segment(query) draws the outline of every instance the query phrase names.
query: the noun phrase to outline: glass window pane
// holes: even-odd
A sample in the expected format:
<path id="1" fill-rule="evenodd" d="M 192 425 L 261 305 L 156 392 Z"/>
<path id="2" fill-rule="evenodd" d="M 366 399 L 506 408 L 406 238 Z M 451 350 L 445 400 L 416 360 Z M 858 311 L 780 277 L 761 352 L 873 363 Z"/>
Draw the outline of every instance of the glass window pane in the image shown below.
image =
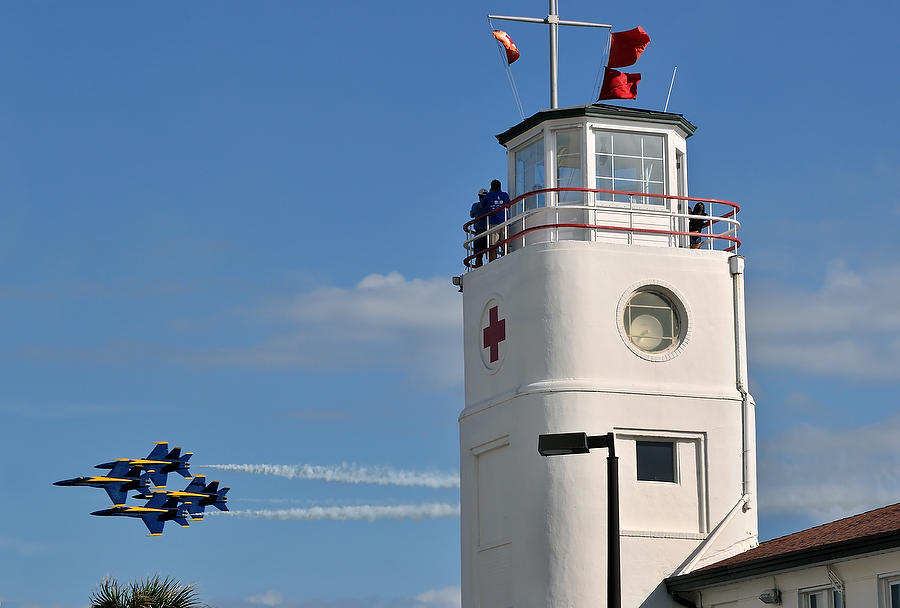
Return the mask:
<path id="1" fill-rule="evenodd" d="M 616 157 L 614 160 L 614 176 L 618 179 L 641 180 L 641 160 L 638 158 L 622 158 Z"/>
<path id="2" fill-rule="evenodd" d="M 675 457 L 674 442 L 646 441 L 637 441 L 637 480 L 675 482 Z"/>
<path id="3" fill-rule="evenodd" d="M 643 136 L 643 156 L 659 159 L 663 159 L 663 137 L 659 136 Z"/>
<path id="4" fill-rule="evenodd" d="M 598 189 L 609 190 L 613 190 L 613 183 L 611 179 L 597 178 L 595 187 Z M 596 193 L 595 196 L 597 201 L 612 201 L 614 196 L 614 195 L 607 193 Z"/>
<path id="5" fill-rule="evenodd" d="M 613 182 L 614 184 L 614 190 L 618 190 L 628 192 L 634 192 L 641 193 L 642 189 L 642 182 L 630 180 L 617 179 Z"/>
<path id="6" fill-rule="evenodd" d="M 612 157 L 604 155 L 596 155 L 596 175 L 600 177 L 612 177 Z"/>
<path id="7" fill-rule="evenodd" d="M 659 307 L 668 309 L 670 305 L 667 301 L 658 294 L 650 291 L 642 291 L 637 293 L 630 299 L 629 304 L 632 306 L 655 307 Z"/>
<path id="8" fill-rule="evenodd" d="M 644 159 L 643 164 L 643 178 L 645 181 L 664 182 L 663 167 L 662 160 Z"/>
<path id="9" fill-rule="evenodd" d="M 900 583 L 892 583 L 890 587 L 891 608 L 900 608 Z"/>
<path id="10" fill-rule="evenodd" d="M 843 594 L 839 591 L 835 590 L 833 593 L 833 608 L 843 608 Z"/>
<path id="11" fill-rule="evenodd" d="M 652 182 L 646 184 L 644 191 L 651 194 L 664 194 L 664 184 Z M 650 202 L 657 204 L 664 204 L 665 199 L 659 198 L 651 198 Z"/>
<path id="12" fill-rule="evenodd" d="M 595 132 L 595 152 L 599 154 L 612 154 L 612 134 L 604 132 Z"/>
<path id="13" fill-rule="evenodd" d="M 545 176 L 543 139 L 539 139 L 520 150 L 516 151 L 515 156 L 516 169 L 515 182 L 516 186 L 514 196 L 518 196 L 531 191 L 544 188 L 546 183 Z"/>
<path id="14" fill-rule="evenodd" d="M 641 136 L 623 133 L 614 133 L 613 152 L 616 156 L 624 155 L 640 157 L 642 154 Z"/>
<path id="15" fill-rule="evenodd" d="M 572 154 L 580 156 L 581 150 L 580 139 L 581 129 L 568 129 L 556 132 L 557 150 L 557 156 L 573 155 Z"/>
<path id="16" fill-rule="evenodd" d="M 808 597 L 808 602 L 809 608 L 819 608 L 819 604 L 818 599 L 819 594 L 810 594 Z"/>
<path id="17" fill-rule="evenodd" d="M 556 132 L 557 170 L 557 187 L 564 188 L 581 188 L 585 187 L 583 180 L 581 157 L 581 143 L 582 129 L 567 129 Z M 582 202 L 584 197 L 583 192 L 559 192 L 558 197 L 559 204 L 578 204 Z"/>

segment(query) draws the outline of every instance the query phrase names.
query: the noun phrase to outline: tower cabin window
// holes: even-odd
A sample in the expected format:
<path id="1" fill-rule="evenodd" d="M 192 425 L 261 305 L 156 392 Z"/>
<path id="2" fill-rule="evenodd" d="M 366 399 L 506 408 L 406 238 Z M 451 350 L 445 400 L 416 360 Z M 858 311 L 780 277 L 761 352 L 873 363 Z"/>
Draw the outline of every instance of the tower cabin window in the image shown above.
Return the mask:
<path id="1" fill-rule="evenodd" d="M 652 194 L 665 194 L 665 174 L 664 137 L 660 135 L 597 131 L 594 135 L 595 145 L 596 188 L 600 189 Z M 617 194 L 596 193 L 596 200 L 643 204 L 662 205 L 666 202 L 663 198 Z"/>
<path id="2" fill-rule="evenodd" d="M 637 479 L 641 481 L 676 482 L 675 451 L 675 443 L 670 441 L 636 441 Z"/>
<path id="3" fill-rule="evenodd" d="M 583 188 L 582 171 L 582 151 L 581 147 L 582 137 L 582 130 L 578 128 L 556 131 L 556 138 L 557 186 L 561 188 Z M 558 196 L 559 204 L 583 204 L 583 193 L 578 191 L 559 191 Z"/>
<path id="4" fill-rule="evenodd" d="M 526 193 L 546 188 L 544 152 L 543 138 L 539 138 L 523 148 L 515 152 L 515 195 L 519 196 Z M 523 210 L 527 211 L 545 206 L 545 194 L 541 193 L 527 198 L 517 204 L 513 214 L 520 214 Z"/>

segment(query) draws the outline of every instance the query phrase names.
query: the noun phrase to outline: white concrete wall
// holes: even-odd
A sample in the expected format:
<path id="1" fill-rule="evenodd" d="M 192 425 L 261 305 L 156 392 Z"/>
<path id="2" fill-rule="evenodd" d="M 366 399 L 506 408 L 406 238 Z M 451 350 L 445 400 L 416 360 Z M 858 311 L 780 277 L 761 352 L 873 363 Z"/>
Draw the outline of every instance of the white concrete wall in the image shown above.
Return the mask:
<path id="1" fill-rule="evenodd" d="M 460 416 L 463 608 L 594 607 L 606 604 L 606 450 L 578 456 L 543 458 L 536 451 L 540 433 L 578 431 L 601 435 L 615 430 L 620 465 L 622 541 L 623 607 L 675 606 L 660 583 L 688 560 L 737 504 L 742 496 L 742 395 L 736 390 L 733 285 L 725 252 L 567 241 L 531 245 L 464 276 L 466 407 Z M 679 297 L 687 312 L 688 332 L 677 353 L 653 362 L 629 349 L 620 329 L 621 304 L 635 288 L 647 283 L 660 283 Z M 635 480 L 635 438 L 672 438 L 678 444 L 679 480 L 675 485 Z M 738 510 L 728 526 L 716 532 L 710 551 L 720 558 L 753 546 L 757 529 L 755 511 Z M 493 305 L 505 321 L 506 338 L 494 363 L 482 345 L 482 332 Z"/>

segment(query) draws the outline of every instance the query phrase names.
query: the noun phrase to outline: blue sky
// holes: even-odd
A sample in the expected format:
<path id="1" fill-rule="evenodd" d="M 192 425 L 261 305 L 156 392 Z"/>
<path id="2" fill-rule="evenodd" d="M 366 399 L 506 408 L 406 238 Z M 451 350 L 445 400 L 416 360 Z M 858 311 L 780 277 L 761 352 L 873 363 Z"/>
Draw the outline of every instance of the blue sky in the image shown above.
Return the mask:
<path id="1" fill-rule="evenodd" d="M 447 608 L 458 604 L 458 518 L 327 521 L 215 518 L 150 540 L 136 521 L 90 517 L 88 512 L 107 506 L 101 490 L 51 486 L 111 458 L 144 455 L 158 439 L 195 451 L 194 463 L 342 464 L 446 475 L 458 469 L 456 416 L 463 406 L 460 301 L 448 278 L 461 270 L 461 227 L 476 190 L 506 173 L 504 151 L 492 137 L 519 120 L 485 17 L 488 12 L 544 16 L 545 1 L 395 3 L 201 2 L 167 4 L 8 2 L 0 4 L 0 426 L 0 599 L 11 608 L 79 607 L 106 573 L 126 579 L 158 572 L 197 582 L 204 600 L 218 606 Z M 839 516 L 900 500 L 897 395 L 900 374 L 900 269 L 895 246 L 900 207 L 896 60 L 900 44 L 886 26 L 899 18 L 893 3 L 694 2 L 604 5 L 563 0 L 562 18 L 609 22 L 620 30 L 642 25 L 654 40 L 637 65 L 643 76 L 635 106 L 661 110 L 674 64 L 679 72 L 669 108 L 700 126 L 688 146 L 691 193 L 739 201 L 748 268 L 751 387 L 759 405 L 761 537 L 768 538 Z M 457 504 L 457 488 L 339 483 L 210 470 L 203 472 L 232 486 L 232 508 L 254 510 Z M 604 42 L 596 30 L 563 31 L 560 44 L 560 105 L 589 104 Z M 547 35 L 542 26 L 519 24 L 506 27 L 523 54 L 514 71 L 527 115 L 547 106 Z"/>

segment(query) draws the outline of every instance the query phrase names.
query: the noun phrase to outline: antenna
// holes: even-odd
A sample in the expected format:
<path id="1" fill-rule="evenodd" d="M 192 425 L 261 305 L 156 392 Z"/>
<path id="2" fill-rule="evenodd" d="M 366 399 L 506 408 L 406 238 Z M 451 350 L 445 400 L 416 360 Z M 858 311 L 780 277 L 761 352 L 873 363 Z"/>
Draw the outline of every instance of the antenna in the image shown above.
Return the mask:
<path id="1" fill-rule="evenodd" d="M 677 70 L 677 64 L 673 68 L 673 73 L 664 108 L 664 112 L 666 112 L 674 83 L 675 77 Z"/>

